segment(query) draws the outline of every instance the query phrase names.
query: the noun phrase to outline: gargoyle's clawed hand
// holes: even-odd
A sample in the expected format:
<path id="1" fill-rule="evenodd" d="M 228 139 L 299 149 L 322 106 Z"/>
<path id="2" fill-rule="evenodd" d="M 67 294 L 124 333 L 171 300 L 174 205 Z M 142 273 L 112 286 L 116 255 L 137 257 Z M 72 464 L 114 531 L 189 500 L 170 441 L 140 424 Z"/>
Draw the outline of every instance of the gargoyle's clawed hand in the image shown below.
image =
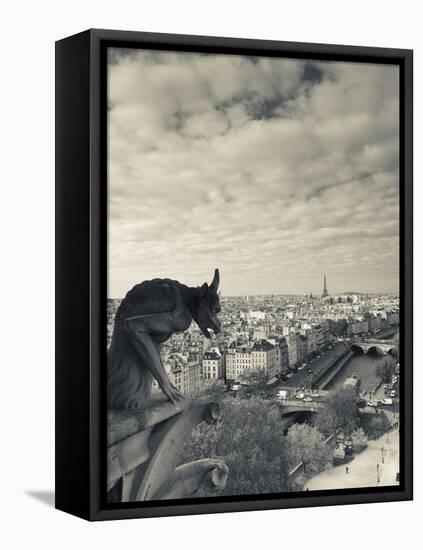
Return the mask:
<path id="1" fill-rule="evenodd" d="M 175 405 L 177 401 L 185 399 L 185 396 L 176 388 L 169 382 L 165 381 L 161 386 L 161 388 L 166 397 Z"/>

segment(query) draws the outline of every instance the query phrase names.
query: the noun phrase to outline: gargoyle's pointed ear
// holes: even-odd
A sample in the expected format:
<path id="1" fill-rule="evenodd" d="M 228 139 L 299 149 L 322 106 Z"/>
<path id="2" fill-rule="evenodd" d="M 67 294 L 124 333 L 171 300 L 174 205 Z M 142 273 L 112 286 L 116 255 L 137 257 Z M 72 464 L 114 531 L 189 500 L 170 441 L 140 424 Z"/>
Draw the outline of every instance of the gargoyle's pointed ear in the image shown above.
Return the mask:
<path id="1" fill-rule="evenodd" d="M 200 303 L 204 303 L 207 301 L 209 288 L 207 283 L 203 283 L 203 284 L 200 289 Z"/>
<path id="2" fill-rule="evenodd" d="M 219 285 L 220 279 L 219 270 L 217 269 L 215 269 L 214 276 L 213 280 L 210 286 L 210 290 L 211 289 L 216 292 L 217 292 Z"/>

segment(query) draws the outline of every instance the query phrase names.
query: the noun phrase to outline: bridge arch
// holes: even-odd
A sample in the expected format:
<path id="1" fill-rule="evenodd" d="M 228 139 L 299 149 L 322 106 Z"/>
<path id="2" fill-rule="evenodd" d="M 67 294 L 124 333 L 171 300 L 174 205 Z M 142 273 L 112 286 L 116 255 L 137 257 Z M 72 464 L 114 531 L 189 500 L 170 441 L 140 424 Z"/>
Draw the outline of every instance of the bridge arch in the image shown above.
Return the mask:
<path id="1" fill-rule="evenodd" d="M 351 347 L 351 351 L 356 354 L 361 355 L 362 355 L 366 352 L 365 351 L 362 346 L 361 346 L 357 344 L 352 344 Z"/>
<path id="2" fill-rule="evenodd" d="M 281 417 L 283 417 L 300 413 L 309 415 L 313 415 L 318 413 L 322 408 L 322 404 L 314 402 L 315 403 L 305 403 L 301 401 L 297 402 L 291 401 L 286 401 L 278 404 Z"/>
<path id="3" fill-rule="evenodd" d="M 385 355 L 385 353 L 380 347 L 376 346 L 372 346 L 368 348 L 367 354 L 370 356 L 377 357 L 381 357 Z"/>
<path id="4" fill-rule="evenodd" d="M 281 416 L 284 417 L 301 413 L 301 414 L 308 415 L 314 415 L 318 413 L 320 411 L 316 410 L 296 409 L 291 409 L 287 410 L 285 409 L 281 409 Z"/>

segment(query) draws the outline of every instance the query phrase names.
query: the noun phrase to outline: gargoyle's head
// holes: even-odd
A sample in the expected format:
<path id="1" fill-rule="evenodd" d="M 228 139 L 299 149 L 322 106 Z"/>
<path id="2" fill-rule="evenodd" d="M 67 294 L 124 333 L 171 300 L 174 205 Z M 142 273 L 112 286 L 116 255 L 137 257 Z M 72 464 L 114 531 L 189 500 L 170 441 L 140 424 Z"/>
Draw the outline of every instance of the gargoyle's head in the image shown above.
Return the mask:
<path id="1" fill-rule="evenodd" d="M 197 311 L 195 312 L 194 319 L 203 333 L 207 338 L 211 338 L 211 330 L 217 335 L 221 330 L 220 322 L 217 317 L 221 310 L 219 297 L 217 292 L 219 284 L 219 270 L 215 269 L 214 277 L 210 287 L 206 282 L 201 286 Z"/>

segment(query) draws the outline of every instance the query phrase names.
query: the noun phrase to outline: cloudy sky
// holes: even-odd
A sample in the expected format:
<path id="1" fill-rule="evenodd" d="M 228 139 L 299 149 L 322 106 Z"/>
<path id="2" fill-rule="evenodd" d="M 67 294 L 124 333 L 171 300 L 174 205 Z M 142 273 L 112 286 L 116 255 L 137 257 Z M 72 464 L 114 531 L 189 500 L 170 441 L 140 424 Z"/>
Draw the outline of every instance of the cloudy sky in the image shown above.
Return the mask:
<path id="1" fill-rule="evenodd" d="M 156 277 L 170 277 L 193 286 L 211 279 L 215 266 L 220 268 L 223 295 L 321 292 L 323 273 L 327 273 L 329 292 L 348 291 L 387 292 L 398 291 L 399 255 L 399 70 L 393 66 L 230 56 L 110 49 L 109 62 L 109 297 L 121 297 L 137 282 Z"/>

